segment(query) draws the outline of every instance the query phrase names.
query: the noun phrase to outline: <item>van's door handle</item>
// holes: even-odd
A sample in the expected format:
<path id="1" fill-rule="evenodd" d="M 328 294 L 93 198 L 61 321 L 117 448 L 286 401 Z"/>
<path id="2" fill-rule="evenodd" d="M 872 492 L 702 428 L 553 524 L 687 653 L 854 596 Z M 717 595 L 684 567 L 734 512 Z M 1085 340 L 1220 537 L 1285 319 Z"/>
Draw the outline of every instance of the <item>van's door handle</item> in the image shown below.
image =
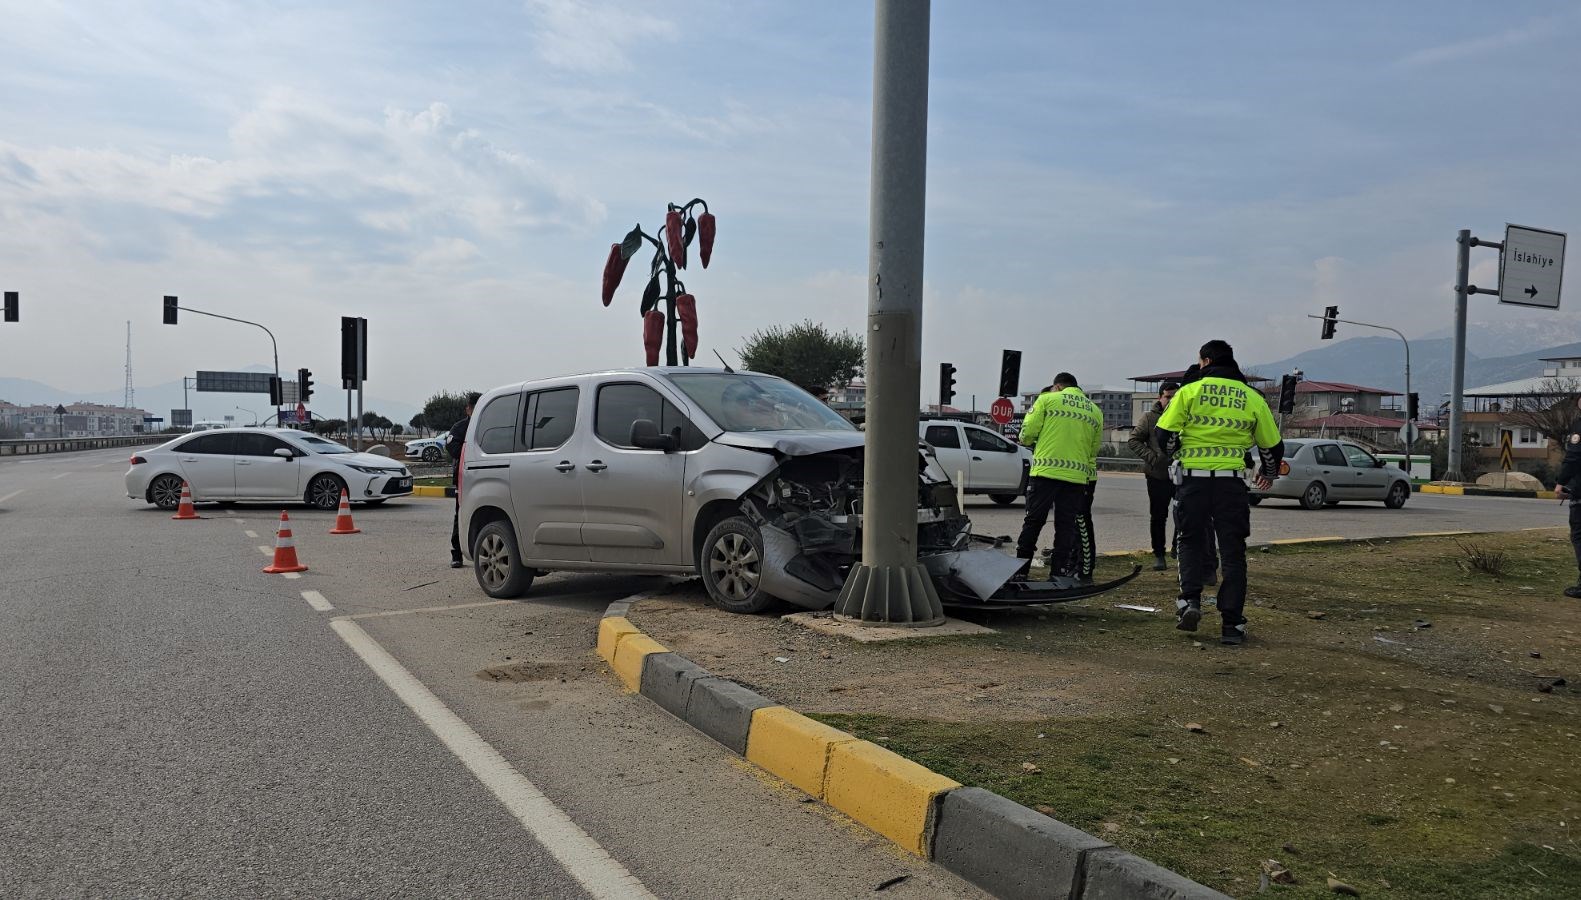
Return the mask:
<path id="1" fill-rule="evenodd" d="M 567 473 L 572 471 L 575 469 L 575 465 L 569 461 L 563 461 L 554 467 L 558 472 Z"/>
<path id="2" fill-rule="evenodd" d="M 982 461 L 982 457 L 978 456 L 973 456 L 972 459 L 974 461 Z"/>
<path id="3" fill-rule="evenodd" d="M 608 465 L 599 460 L 594 460 L 584 467 L 590 471 L 601 472 L 608 468 Z"/>

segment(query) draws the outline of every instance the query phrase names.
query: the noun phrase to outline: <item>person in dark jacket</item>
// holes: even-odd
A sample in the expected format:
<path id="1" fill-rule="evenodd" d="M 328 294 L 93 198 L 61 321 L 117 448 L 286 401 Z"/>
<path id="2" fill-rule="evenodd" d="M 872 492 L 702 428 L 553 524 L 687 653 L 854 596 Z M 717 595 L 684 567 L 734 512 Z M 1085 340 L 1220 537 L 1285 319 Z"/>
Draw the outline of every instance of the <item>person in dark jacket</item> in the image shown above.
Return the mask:
<path id="1" fill-rule="evenodd" d="M 453 468 L 453 483 L 456 487 L 451 542 L 451 568 L 460 568 L 464 565 L 459 528 L 459 512 L 462 460 L 465 437 L 475 405 L 481 394 L 477 392 L 469 392 L 466 397 L 465 416 L 454 424 L 447 435 L 446 444 L 447 451 L 451 457 Z"/>
<path id="2" fill-rule="evenodd" d="M 1556 479 L 1555 490 L 1559 499 L 1568 501 L 1569 511 L 1570 540 L 1577 559 L 1578 569 L 1581 569 L 1581 418 L 1577 418 L 1572 423 L 1564 442 L 1564 457 Z M 1565 596 L 1581 600 L 1581 579 L 1577 584 L 1567 588 L 1563 592 Z"/>
<path id="3" fill-rule="evenodd" d="M 1161 384 L 1158 398 L 1154 405 L 1136 424 L 1126 445 L 1136 457 L 1143 461 L 1149 504 L 1150 535 L 1156 572 L 1167 569 L 1165 555 L 1165 533 L 1175 489 L 1169 469 L 1171 460 L 1159 442 L 1154 426 L 1180 385 L 1178 381 L 1170 380 Z"/>

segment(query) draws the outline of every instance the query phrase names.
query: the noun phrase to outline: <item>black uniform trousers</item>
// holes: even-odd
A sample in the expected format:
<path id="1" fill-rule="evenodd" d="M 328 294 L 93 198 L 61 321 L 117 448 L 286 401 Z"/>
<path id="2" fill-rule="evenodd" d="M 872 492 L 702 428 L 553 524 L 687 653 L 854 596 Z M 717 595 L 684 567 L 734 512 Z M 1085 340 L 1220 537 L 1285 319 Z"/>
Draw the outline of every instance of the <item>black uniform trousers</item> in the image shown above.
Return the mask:
<path id="1" fill-rule="evenodd" d="M 1017 558 L 1034 559 L 1039 538 L 1052 510 L 1055 530 L 1054 548 L 1050 563 L 1052 574 L 1071 574 L 1074 570 L 1072 562 L 1079 545 L 1078 522 L 1085 502 L 1090 512 L 1090 495 L 1087 490 L 1088 485 L 1036 476 L 1030 478 L 1024 523 L 1017 545 Z"/>
<path id="2" fill-rule="evenodd" d="M 1180 538 L 1179 561 L 1180 596 L 1189 601 L 1200 601 L 1204 582 L 1214 569 L 1210 539 L 1216 538 L 1221 573 L 1217 602 L 1224 626 L 1229 627 L 1246 622 L 1243 613 L 1247 590 L 1246 540 L 1250 533 L 1250 508 L 1247 486 L 1241 477 L 1193 477 L 1188 475 L 1177 489 L 1177 522 Z"/>
<path id="3" fill-rule="evenodd" d="M 1071 563 L 1071 567 L 1083 578 L 1092 578 L 1096 568 L 1097 557 L 1095 532 L 1092 513 L 1097 482 L 1093 481 L 1087 484 L 1077 517 L 1078 544 L 1074 552 L 1077 558 Z"/>
<path id="4" fill-rule="evenodd" d="M 1149 505 L 1149 522 L 1152 551 L 1156 556 L 1162 556 L 1166 551 L 1165 535 L 1171 507 L 1176 489 L 1171 479 L 1159 479 L 1148 476 L 1146 482 Z"/>
<path id="5" fill-rule="evenodd" d="M 1581 502 L 1571 501 L 1569 512 L 1570 539 L 1577 559 L 1578 570 L 1581 570 Z"/>

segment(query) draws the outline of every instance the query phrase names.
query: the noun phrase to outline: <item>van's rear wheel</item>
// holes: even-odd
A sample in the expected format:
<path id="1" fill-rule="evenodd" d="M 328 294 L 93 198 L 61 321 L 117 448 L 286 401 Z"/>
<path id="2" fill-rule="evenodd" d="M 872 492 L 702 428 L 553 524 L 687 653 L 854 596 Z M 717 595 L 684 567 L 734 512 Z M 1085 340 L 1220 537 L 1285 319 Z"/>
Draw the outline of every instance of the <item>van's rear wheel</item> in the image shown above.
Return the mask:
<path id="1" fill-rule="evenodd" d="M 508 521 L 499 520 L 487 523 L 479 532 L 473 545 L 472 554 L 477 582 L 488 596 L 498 599 L 512 599 L 526 592 L 533 579 L 533 571 L 523 566 L 513 530 Z"/>
<path id="2" fill-rule="evenodd" d="M 727 611 L 745 614 L 762 613 L 776 602 L 762 587 L 764 553 L 762 536 L 756 526 L 744 517 L 736 516 L 718 522 L 705 538 L 700 556 L 700 570 L 707 593 L 714 604 Z"/>
<path id="3" fill-rule="evenodd" d="M 998 505 L 1007 507 L 1014 504 L 1021 494 L 991 494 L 990 497 L 993 502 Z"/>

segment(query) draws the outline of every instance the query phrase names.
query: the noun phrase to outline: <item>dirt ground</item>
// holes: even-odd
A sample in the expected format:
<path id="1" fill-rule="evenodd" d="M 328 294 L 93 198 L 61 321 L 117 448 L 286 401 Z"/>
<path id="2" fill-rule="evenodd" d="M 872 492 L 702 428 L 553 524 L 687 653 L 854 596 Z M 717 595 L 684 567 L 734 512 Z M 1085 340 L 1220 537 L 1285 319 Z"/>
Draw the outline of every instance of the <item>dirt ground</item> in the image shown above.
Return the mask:
<path id="1" fill-rule="evenodd" d="M 1298 884 L 1268 886 L 1272 896 L 1328 896 L 1331 875 L 1374 897 L 1581 897 L 1581 763 L 1581 682 L 1581 603 L 1559 594 L 1575 575 L 1568 543 L 1557 529 L 1496 536 L 1383 540 L 1363 544 L 1287 547 L 1252 555 L 1249 615 L 1252 639 L 1244 648 L 1220 648 L 1212 608 L 1195 637 L 1172 629 L 1173 572 L 1149 572 L 1116 592 L 1068 605 L 961 616 L 995 629 L 994 635 L 870 644 L 820 634 L 774 617 L 741 617 L 714 610 L 695 585 L 636 605 L 631 618 L 660 642 L 778 701 L 889 746 L 963 782 L 995 790 L 1237 896 L 1257 892 L 1266 860 L 1290 869 Z M 1475 570 L 1471 550 L 1505 554 L 1502 576 Z M 1112 577 L 1134 561 L 1108 558 L 1098 575 Z M 1156 614 L 1117 609 L 1120 602 L 1155 606 Z"/>

